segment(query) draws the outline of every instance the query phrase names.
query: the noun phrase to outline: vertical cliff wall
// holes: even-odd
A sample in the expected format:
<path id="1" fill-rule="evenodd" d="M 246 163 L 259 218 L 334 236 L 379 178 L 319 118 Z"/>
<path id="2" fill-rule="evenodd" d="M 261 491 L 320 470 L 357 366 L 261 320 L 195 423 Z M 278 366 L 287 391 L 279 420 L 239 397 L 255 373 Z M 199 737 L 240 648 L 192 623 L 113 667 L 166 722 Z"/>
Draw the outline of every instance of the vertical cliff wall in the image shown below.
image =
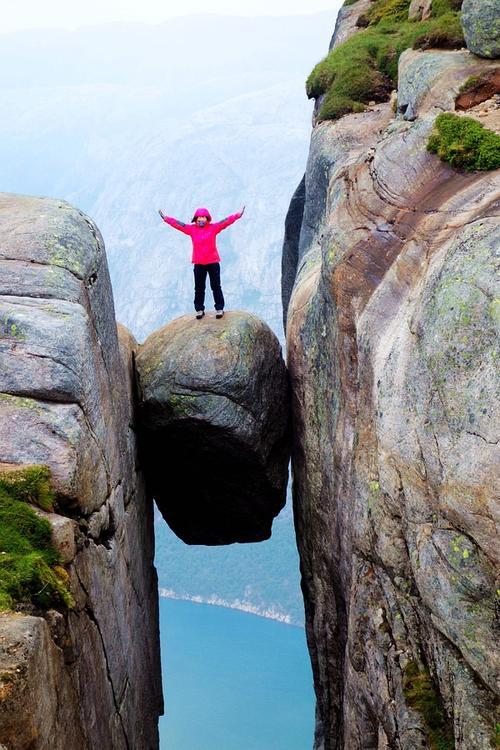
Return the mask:
<path id="1" fill-rule="evenodd" d="M 287 313 L 288 362 L 293 392 L 294 442 L 293 454 L 294 502 L 309 643 L 317 697 L 316 749 L 451 748 L 466 750 L 496 747 L 499 662 L 495 575 L 498 568 L 498 463 L 499 387 L 497 358 L 499 289 L 498 266 L 500 178 L 498 172 L 458 172 L 425 150 L 437 113 L 452 110 L 460 87 L 470 78 L 488 73 L 496 64 L 466 51 L 407 51 L 400 57 L 397 103 L 369 104 L 364 111 L 314 126 L 304 185 L 299 186 L 288 215 L 284 257 L 284 302 Z M 362 0 L 343 9 L 332 46 L 356 32 L 355 19 L 371 5 Z M 475 115 L 493 127 L 498 116 L 494 97 Z"/>
<path id="2" fill-rule="evenodd" d="M 7 465 L 34 463 L 50 466 L 58 506 L 50 518 L 66 565 L 76 606 L 68 612 L 31 612 L 0 615 L 0 744 L 12 750 L 31 748 L 56 750 L 102 748 L 149 750 L 158 747 L 157 718 L 162 709 L 156 577 L 153 562 L 152 500 L 147 498 L 138 465 L 134 423 L 132 354 L 135 342 L 125 329 L 117 330 L 103 241 L 95 225 L 82 213 L 61 201 L 3 194 L 0 198 L 0 461 Z"/>

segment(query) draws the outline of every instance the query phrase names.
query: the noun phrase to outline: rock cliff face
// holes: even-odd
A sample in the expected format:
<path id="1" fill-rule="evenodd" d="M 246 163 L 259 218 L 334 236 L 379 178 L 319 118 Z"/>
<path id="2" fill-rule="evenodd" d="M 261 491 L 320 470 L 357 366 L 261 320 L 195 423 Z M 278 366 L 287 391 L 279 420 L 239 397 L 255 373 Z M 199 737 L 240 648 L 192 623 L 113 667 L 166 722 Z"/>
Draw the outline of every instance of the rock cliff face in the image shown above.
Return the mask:
<path id="1" fill-rule="evenodd" d="M 285 247 L 288 364 L 292 386 L 294 433 L 293 457 L 294 501 L 309 643 L 317 697 L 317 750 L 452 748 L 463 750 L 496 748 L 499 659 L 495 612 L 498 535 L 498 344 L 499 296 L 498 267 L 500 174 L 455 172 L 425 149 L 437 113 L 452 109 L 460 87 L 469 77 L 487 74 L 496 64 L 465 51 L 404 52 L 400 60 L 397 105 L 383 104 L 314 127 L 305 181 L 294 197 L 287 225 L 302 221 L 300 233 L 288 232 Z M 350 28 L 337 27 L 336 36 L 356 33 L 351 16 L 366 5 L 362 0 L 344 12 Z"/>
<path id="2" fill-rule="evenodd" d="M 136 361 L 137 368 L 143 455 L 148 483 L 160 510 L 173 530 L 183 541 L 193 544 L 221 544 L 262 541 L 270 537 L 272 520 L 285 505 L 289 455 L 289 396 L 286 370 L 278 340 L 268 326 L 254 316 L 243 312 L 230 312 L 220 321 L 209 315 L 199 322 L 191 316 L 183 316 L 151 335 L 140 348 Z"/>
<path id="3" fill-rule="evenodd" d="M 158 747 L 157 719 L 162 710 L 159 650 L 156 576 L 153 565 L 152 501 L 146 497 L 142 475 L 137 469 L 137 446 L 134 432 L 132 356 L 134 341 L 126 330 L 117 331 L 103 241 L 94 224 L 82 213 L 61 201 L 2 194 L 0 200 L 0 459 L 6 465 L 33 463 L 49 465 L 57 498 L 57 513 L 49 516 L 62 549 L 76 606 L 65 615 L 57 612 L 1 615 L 0 620 L 0 744 L 12 750 L 115 748 L 147 750 Z"/>

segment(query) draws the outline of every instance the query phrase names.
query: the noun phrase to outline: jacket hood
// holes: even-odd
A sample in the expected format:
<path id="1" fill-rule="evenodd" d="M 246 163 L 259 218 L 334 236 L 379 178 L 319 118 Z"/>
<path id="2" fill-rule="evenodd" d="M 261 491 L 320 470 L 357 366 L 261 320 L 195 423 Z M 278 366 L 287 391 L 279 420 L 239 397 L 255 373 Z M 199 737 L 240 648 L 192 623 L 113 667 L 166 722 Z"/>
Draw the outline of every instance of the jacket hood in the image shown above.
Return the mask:
<path id="1" fill-rule="evenodd" d="M 195 212 L 193 217 L 191 221 L 195 222 L 196 218 L 201 217 L 201 216 L 206 217 L 210 222 L 212 219 L 210 212 L 205 208 L 198 208 Z"/>

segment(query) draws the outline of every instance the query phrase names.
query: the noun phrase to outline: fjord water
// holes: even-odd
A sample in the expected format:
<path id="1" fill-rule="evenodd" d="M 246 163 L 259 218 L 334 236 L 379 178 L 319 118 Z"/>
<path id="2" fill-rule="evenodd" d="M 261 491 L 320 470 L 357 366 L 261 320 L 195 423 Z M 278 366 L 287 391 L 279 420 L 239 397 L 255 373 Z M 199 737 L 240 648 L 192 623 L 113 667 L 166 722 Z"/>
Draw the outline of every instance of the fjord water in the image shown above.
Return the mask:
<path id="1" fill-rule="evenodd" d="M 160 750 L 306 750 L 312 746 L 314 718 L 314 701 L 311 672 L 303 629 L 235 610 L 183 601 L 160 599 L 160 625 L 165 706 L 165 716 L 160 719 Z"/>

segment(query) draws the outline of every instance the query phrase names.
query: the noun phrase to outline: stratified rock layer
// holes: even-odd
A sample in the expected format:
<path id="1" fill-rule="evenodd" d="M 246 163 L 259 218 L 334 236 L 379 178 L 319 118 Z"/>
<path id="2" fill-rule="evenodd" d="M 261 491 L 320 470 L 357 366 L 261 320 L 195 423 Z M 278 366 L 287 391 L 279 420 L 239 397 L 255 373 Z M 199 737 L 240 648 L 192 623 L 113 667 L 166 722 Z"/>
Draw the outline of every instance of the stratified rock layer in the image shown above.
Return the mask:
<path id="1" fill-rule="evenodd" d="M 221 321 L 208 316 L 199 322 L 191 316 L 181 317 L 151 335 L 140 349 L 136 360 L 143 441 L 143 458 L 151 491 L 164 517 L 177 535 L 189 544 L 226 544 L 234 542 L 255 542 L 269 538 L 273 519 L 284 505 L 289 453 L 288 427 L 289 403 L 287 376 L 278 340 L 267 325 L 254 316 L 241 312 L 229 312 Z"/>
<path id="2" fill-rule="evenodd" d="M 500 0 L 463 0 L 461 20 L 467 46 L 473 53 L 486 58 L 500 58 Z"/>
<path id="3" fill-rule="evenodd" d="M 498 269 L 500 174 L 496 173 L 458 173 L 427 152 L 426 143 L 437 113 L 452 109 L 460 86 L 471 76 L 481 76 L 493 65 L 464 51 L 442 52 L 404 52 L 399 67 L 398 113 L 386 103 L 314 128 L 306 177 L 302 227 L 293 260 L 297 272 L 288 310 L 287 347 L 292 390 L 294 501 L 308 634 L 317 698 L 317 750 L 415 749 L 441 747 L 482 750 L 494 749 L 500 665 L 495 615 L 495 581 L 498 570 L 498 450 L 500 415 L 498 352 Z"/>
<path id="4" fill-rule="evenodd" d="M 68 570 L 76 608 L 66 613 L 51 611 L 42 616 L 3 615 L 0 620 L 0 743 L 12 750 L 89 750 L 95 748 L 150 750 L 158 746 L 157 717 L 162 710 L 156 577 L 153 565 L 152 503 L 146 499 L 142 476 L 137 471 L 137 447 L 133 428 L 132 361 L 133 340 L 124 329 L 118 336 L 104 246 L 97 228 L 84 214 L 62 201 L 0 194 L 0 462 L 7 464 L 48 464 L 57 496 L 57 514 L 46 514 Z"/>

